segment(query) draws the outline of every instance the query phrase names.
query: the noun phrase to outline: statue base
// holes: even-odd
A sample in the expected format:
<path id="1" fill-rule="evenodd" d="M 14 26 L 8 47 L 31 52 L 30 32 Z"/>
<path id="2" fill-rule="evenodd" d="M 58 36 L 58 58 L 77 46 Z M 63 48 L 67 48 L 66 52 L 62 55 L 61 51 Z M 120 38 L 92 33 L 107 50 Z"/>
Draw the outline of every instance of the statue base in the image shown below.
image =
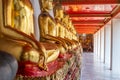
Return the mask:
<path id="1" fill-rule="evenodd" d="M 48 71 L 40 70 L 38 66 L 34 63 L 26 62 L 20 62 L 19 65 L 19 69 L 16 77 L 15 80 L 80 80 L 80 75 L 81 65 L 80 67 L 81 63 L 81 54 L 79 49 L 78 49 L 73 52 L 77 52 L 75 54 L 73 53 L 74 54 L 69 53 L 71 54 L 68 53 L 64 54 L 64 57 L 61 57 L 61 54 L 58 59 L 54 61 L 47 64 L 48 68 Z"/>

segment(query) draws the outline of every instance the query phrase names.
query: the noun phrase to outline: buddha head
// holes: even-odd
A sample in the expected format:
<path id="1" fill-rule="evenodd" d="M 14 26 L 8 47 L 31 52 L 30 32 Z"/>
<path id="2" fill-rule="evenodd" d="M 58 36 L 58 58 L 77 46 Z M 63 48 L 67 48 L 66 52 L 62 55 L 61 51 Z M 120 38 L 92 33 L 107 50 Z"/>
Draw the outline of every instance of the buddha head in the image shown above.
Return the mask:
<path id="1" fill-rule="evenodd" d="M 59 20 L 63 18 L 64 16 L 64 11 L 61 4 L 57 3 L 54 7 L 53 9 L 55 18 Z"/>
<path id="2" fill-rule="evenodd" d="M 44 11 L 48 11 L 47 12 L 52 9 L 53 9 L 53 4 L 52 6 L 53 0 L 39 0 L 40 7 L 42 12 Z"/>

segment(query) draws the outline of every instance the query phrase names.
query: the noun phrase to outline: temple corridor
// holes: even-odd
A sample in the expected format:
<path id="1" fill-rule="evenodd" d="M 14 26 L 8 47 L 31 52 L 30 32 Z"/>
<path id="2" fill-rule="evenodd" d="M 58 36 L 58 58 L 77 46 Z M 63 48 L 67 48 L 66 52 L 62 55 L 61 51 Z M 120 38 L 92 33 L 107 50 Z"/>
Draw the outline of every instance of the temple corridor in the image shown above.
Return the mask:
<path id="1" fill-rule="evenodd" d="M 109 71 L 109 68 L 106 67 L 104 63 L 98 60 L 98 56 L 97 58 L 93 53 L 83 53 L 82 56 L 82 67 L 81 76 L 81 80 L 120 80 L 120 75 L 118 74 L 113 73 L 110 69 Z"/>
<path id="2" fill-rule="evenodd" d="M 120 80 L 120 0 L 0 0 L 0 80 Z"/>

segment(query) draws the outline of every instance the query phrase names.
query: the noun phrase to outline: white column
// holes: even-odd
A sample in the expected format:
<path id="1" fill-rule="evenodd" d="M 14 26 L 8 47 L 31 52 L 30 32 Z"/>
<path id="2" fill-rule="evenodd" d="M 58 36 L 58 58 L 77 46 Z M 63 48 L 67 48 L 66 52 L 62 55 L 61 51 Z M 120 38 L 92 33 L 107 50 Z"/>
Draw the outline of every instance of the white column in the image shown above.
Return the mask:
<path id="1" fill-rule="evenodd" d="M 96 52 L 96 34 L 93 35 L 94 41 L 93 39 L 94 43 L 93 41 L 94 44 L 93 49 L 94 53 L 93 51 L 94 55 Z"/>
<path id="2" fill-rule="evenodd" d="M 101 37 L 100 35 L 101 39 L 101 46 L 100 44 L 101 50 L 100 49 L 101 52 L 101 62 L 104 62 L 104 28 L 105 27 L 101 28 Z"/>
<path id="3" fill-rule="evenodd" d="M 100 51 L 100 29 L 97 34 L 97 40 L 98 38 L 97 42 L 98 40 L 97 45 L 98 46 L 97 49 L 98 47 L 97 51 L 98 57 L 97 55 L 99 61 L 100 59 L 101 54 Z"/>
<path id="4" fill-rule="evenodd" d="M 111 38 L 110 51 L 110 70 L 112 70 L 112 66 L 113 56 L 113 20 L 111 20 Z"/>
<path id="5" fill-rule="evenodd" d="M 94 59 L 98 58 L 97 57 L 97 46 L 98 48 L 97 43 L 97 33 L 95 33 L 94 36 L 94 56 L 95 58 Z"/>
<path id="6" fill-rule="evenodd" d="M 96 59 L 98 56 L 98 33 L 96 33 Z"/>
<path id="7" fill-rule="evenodd" d="M 105 65 L 105 61 L 106 53 L 105 55 L 106 49 L 106 29 L 104 25 L 104 61 L 103 61 Z"/>
<path id="8" fill-rule="evenodd" d="M 101 30 L 99 30 L 99 60 L 101 60 Z"/>
<path id="9" fill-rule="evenodd" d="M 112 50 L 113 54 L 112 59 L 113 57 L 112 66 L 113 73 L 114 71 L 117 75 L 117 73 L 120 74 L 120 19 L 113 19 L 113 45 L 112 43 L 113 47 L 113 52 Z"/>
<path id="10" fill-rule="evenodd" d="M 111 24 L 107 24 L 106 26 L 105 24 L 105 64 L 108 69 L 110 69 L 110 65 L 111 57 L 111 51 L 110 53 L 111 49 Z"/>

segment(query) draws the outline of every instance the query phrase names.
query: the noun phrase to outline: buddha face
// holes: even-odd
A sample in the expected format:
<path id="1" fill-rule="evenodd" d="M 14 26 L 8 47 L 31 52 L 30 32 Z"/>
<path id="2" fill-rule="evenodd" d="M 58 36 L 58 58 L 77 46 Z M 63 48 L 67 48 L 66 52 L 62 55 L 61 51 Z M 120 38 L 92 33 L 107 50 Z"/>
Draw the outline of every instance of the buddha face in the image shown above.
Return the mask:
<path id="1" fill-rule="evenodd" d="M 63 10 L 61 9 L 62 10 L 57 10 L 57 15 L 56 13 L 57 16 L 55 17 L 63 18 L 64 14 L 63 16 Z"/>
<path id="2" fill-rule="evenodd" d="M 43 10 L 51 10 L 53 7 L 52 2 L 53 4 L 53 0 L 44 0 L 40 0 L 40 3 L 42 1 L 42 5 L 41 3 Z"/>
<path id="3" fill-rule="evenodd" d="M 61 4 L 60 5 L 59 3 L 55 5 L 53 10 L 54 12 L 54 14 L 55 18 L 60 19 L 62 19 L 64 16 L 64 11 Z"/>

